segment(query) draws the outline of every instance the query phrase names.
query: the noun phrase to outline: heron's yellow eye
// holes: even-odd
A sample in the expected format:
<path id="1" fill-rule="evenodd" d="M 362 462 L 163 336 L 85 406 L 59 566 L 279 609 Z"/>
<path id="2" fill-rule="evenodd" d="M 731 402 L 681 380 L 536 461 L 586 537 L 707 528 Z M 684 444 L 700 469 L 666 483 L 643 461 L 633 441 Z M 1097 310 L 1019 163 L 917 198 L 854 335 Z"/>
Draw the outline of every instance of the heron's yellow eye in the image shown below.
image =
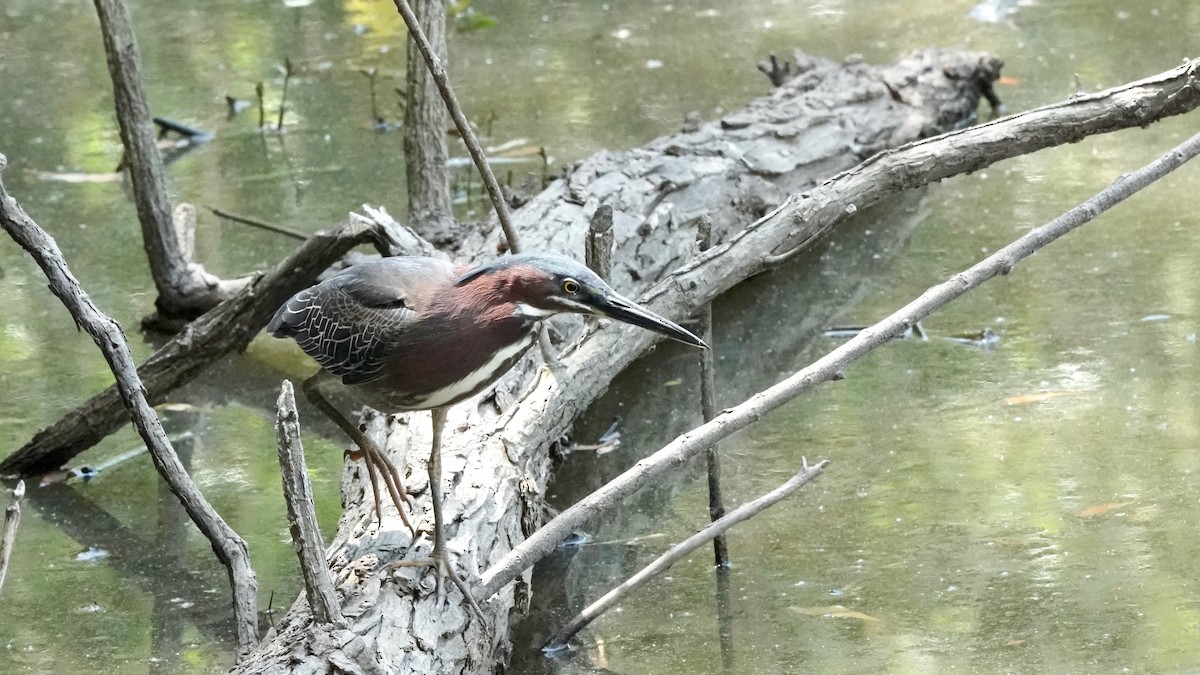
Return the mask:
<path id="1" fill-rule="evenodd" d="M 579 291 L 580 287 L 579 283 L 572 279 L 566 279 L 563 283 L 563 290 L 567 293 L 573 295 Z"/>

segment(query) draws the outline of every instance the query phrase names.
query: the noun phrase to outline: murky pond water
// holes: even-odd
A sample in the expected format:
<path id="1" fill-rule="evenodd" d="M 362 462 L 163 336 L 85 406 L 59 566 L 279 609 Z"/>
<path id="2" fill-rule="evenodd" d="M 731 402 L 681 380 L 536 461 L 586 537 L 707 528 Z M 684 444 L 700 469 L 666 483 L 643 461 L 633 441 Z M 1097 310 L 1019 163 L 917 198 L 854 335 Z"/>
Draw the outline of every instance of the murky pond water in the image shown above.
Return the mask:
<path id="1" fill-rule="evenodd" d="M 895 342 L 854 365 L 843 382 L 826 385 L 724 444 L 727 500 L 740 504 L 784 481 L 807 456 L 835 462 L 815 484 L 730 535 L 734 565 L 725 611 L 718 612 L 708 551 L 701 551 L 593 625 L 574 654 L 548 661 L 536 648 L 569 615 L 703 524 L 705 483 L 694 473 L 640 495 L 576 553 L 543 566 L 540 609 L 519 626 L 515 672 L 572 673 L 601 667 L 628 673 L 925 672 L 1189 672 L 1200 668 L 1198 433 L 1200 246 L 1194 203 L 1200 169 L 1189 166 L 925 322 L 932 339 Z M 525 138 L 502 171 L 541 171 L 528 150 L 543 146 L 558 164 L 606 147 L 630 147 L 677 128 L 689 111 L 733 110 L 769 88 L 752 64 L 771 50 L 886 60 L 917 46 L 963 44 L 1003 56 L 1011 83 L 999 92 L 1013 111 L 1163 71 L 1200 48 L 1200 7 L 1191 1 L 1041 0 L 992 25 L 968 18 L 973 2 L 477 2 L 473 9 L 498 21 L 495 27 L 452 35 L 453 75 L 471 115 L 490 122 L 492 144 Z M 156 113 L 213 130 L 217 139 L 169 165 L 173 197 L 313 231 L 367 201 L 403 213 L 400 138 L 373 131 L 364 68 L 378 68 L 380 114 L 395 120 L 394 78 L 404 70 L 398 20 L 388 2 L 250 3 L 227 1 L 199 5 L 145 1 L 132 4 Z M 106 470 L 93 482 L 33 490 L 0 604 L 0 672 L 215 672 L 229 664 L 226 582 L 207 545 L 180 514 L 144 456 Z M 1025 157 L 934 186 L 885 212 L 867 214 L 805 259 L 742 287 L 716 305 L 720 405 L 732 405 L 838 344 L 820 333 L 831 325 L 870 322 L 1193 133 L 1194 119 L 1182 119 Z M 9 157 L 7 187 L 57 240 L 94 300 L 126 325 L 139 358 L 153 350 L 133 329 L 154 303 L 132 206 L 114 182 L 64 182 L 60 174 L 110 173 L 120 154 L 96 20 L 87 3 L 8 0 L 0 10 L 0 151 Z M 207 495 L 250 544 L 266 604 L 285 609 L 300 588 L 279 494 L 270 409 L 281 370 L 298 368 L 290 353 L 266 340 L 178 394 L 165 419 Z M 27 258 L 13 244 L 0 244 L 0 382 L 0 451 L 7 452 L 111 379 L 92 342 L 79 334 Z M 624 445 L 611 455 L 572 454 L 551 491 L 566 504 L 696 422 L 693 354 L 666 347 L 619 381 L 578 430 L 587 439 L 621 416 Z M 230 275 L 269 265 L 290 249 L 292 242 L 203 213 L 198 256 L 215 272 Z M 322 522 L 336 521 L 341 439 L 312 422 L 306 438 Z M 270 114 L 278 104 L 285 55 L 301 68 L 289 94 L 286 135 L 259 137 L 253 109 L 226 121 L 223 96 L 250 98 L 263 80 Z M 127 430 L 79 459 L 96 466 L 139 444 Z M 940 338 L 987 327 L 1000 335 L 994 349 L 980 349 Z M 462 189 L 463 215 L 479 206 L 478 189 Z"/>

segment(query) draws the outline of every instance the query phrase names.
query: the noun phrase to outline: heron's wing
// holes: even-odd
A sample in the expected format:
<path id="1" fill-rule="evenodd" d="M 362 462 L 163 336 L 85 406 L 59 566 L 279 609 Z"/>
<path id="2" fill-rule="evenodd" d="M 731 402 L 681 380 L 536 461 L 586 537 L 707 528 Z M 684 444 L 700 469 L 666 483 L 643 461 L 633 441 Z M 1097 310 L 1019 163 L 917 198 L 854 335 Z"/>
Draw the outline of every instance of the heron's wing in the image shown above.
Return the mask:
<path id="1" fill-rule="evenodd" d="M 341 273 L 295 295 L 279 309 L 266 329 L 277 337 L 292 337 L 306 353 L 348 385 L 370 382 L 380 377 L 388 354 L 400 344 L 406 328 L 414 322 L 423 302 L 435 292 L 438 286 L 450 283 L 454 267 L 450 263 L 428 258 L 387 258 L 356 265 Z"/>

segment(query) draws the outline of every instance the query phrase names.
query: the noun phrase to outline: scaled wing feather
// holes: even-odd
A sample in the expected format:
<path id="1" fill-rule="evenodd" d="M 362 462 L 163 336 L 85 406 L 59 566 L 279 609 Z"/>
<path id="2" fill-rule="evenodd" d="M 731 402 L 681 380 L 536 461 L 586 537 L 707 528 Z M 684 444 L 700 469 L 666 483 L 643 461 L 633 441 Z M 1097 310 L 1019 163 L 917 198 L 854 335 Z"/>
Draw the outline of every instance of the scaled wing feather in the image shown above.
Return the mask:
<path id="1" fill-rule="evenodd" d="M 449 278 L 451 264 L 427 259 L 388 258 L 362 264 L 293 296 L 276 314 L 266 329 L 278 337 L 291 336 L 303 350 L 329 372 L 339 377 L 348 385 L 368 383 L 381 377 L 389 352 L 402 341 L 396 339 L 417 316 L 412 299 L 431 289 L 431 285 Z"/>

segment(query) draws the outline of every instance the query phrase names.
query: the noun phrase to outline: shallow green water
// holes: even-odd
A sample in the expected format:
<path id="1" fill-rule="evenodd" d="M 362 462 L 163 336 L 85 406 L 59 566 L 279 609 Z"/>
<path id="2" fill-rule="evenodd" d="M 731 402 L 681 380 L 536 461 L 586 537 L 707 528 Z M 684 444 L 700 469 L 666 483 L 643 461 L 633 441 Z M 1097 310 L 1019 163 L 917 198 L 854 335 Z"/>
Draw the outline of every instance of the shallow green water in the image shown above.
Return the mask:
<path id="1" fill-rule="evenodd" d="M 546 610 L 525 620 L 518 635 L 516 671 L 571 672 L 600 665 L 619 672 L 1189 672 L 1200 668 L 1197 556 L 1197 303 L 1195 209 L 1199 170 L 1186 168 L 927 321 L 935 340 L 895 342 L 853 366 L 844 382 L 825 386 L 724 444 L 728 502 L 739 504 L 785 480 L 805 456 L 835 460 L 818 483 L 731 534 L 731 647 L 722 655 L 707 551 L 696 556 L 595 624 L 573 657 L 546 661 L 536 638 L 703 523 L 705 496 L 697 473 L 640 496 L 562 567 L 544 569 Z M 1162 71 L 1196 53 L 1200 8 L 1187 0 L 1140 3 L 1047 0 L 1018 10 L 1007 25 L 969 20 L 972 2 L 756 2 L 475 2 L 499 26 L 451 36 L 452 75 L 473 118 L 496 112 L 491 142 L 544 146 L 558 165 L 605 147 L 629 147 L 675 129 L 689 111 L 733 110 L 769 88 L 752 64 L 771 50 L 888 60 L 914 46 L 962 44 L 995 52 L 1018 83 L 998 90 L 1012 111 L 1052 102 L 1082 86 L 1089 91 Z M 169 165 L 173 198 L 242 212 L 311 232 L 367 201 L 403 214 L 400 138 L 372 131 L 365 67 L 393 76 L 403 71 L 403 51 L 391 3 L 362 0 L 289 8 L 280 3 L 133 4 L 156 113 L 212 129 L 217 140 Z M 89 484 L 41 490 L 29 504 L 0 604 L 0 672 L 213 672 L 227 666 L 225 575 L 141 458 L 117 466 Z M 831 251 L 754 281 L 717 306 L 721 405 L 732 405 L 833 347 L 810 308 L 824 299 L 836 324 L 868 323 L 1188 136 L 1197 124 L 1185 118 L 1022 158 L 934 186 L 895 220 L 870 214 L 831 242 Z M 139 358 L 151 352 L 134 328 L 153 303 L 133 210 L 119 184 L 48 182 L 33 172 L 110 172 L 120 153 L 94 14 L 86 3 L 9 0 L 0 10 L 0 150 L 10 158 L 5 185 L 52 234 L 97 303 L 126 326 Z M 205 493 L 250 543 L 266 604 L 284 610 L 300 587 L 282 516 L 270 414 L 280 365 L 294 360 L 268 342 L 179 393 L 166 417 Z M 77 332 L 23 252 L 0 243 L 0 382 L 0 451 L 10 450 L 111 379 L 94 346 Z M 569 501 L 696 421 L 690 379 L 692 354 L 665 348 L 619 383 L 580 428 L 581 441 L 623 417 L 624 449 L 602 458 L 576 452 L 561 469 L 555 500 Z M 266 266 L 289 250 L 291 242 L 202 214 L 198 255 L 211 270 L 228 275 Z M 277 107 L 284 55 L 303 68 L 290 93 L 287 134 L 260 138 L 253 110 L 226 122 L 223 95 L 251 98 L 255 82 L 265 81 L 269 108 Z M 341 441 L 316 429 L 306 435 L 322 522 L 334 526 Z M 982 351 L 936 338 L 988 326 L 1001 336 L 996 348 Z M 138 444 L 127 430 L 79 459 L 95 465 Z M 384 116 L 398 117 L 390 81 L 380 80 Z M 541 169 L 537 160 L 507 165 L 518 176 Z M 109 552 L 93 562 L 76 558 L 91 546 Z M 826 617 L 834 604 L 859 615 Z M 462 215 L 479 205 L 475 189 Z"/>

